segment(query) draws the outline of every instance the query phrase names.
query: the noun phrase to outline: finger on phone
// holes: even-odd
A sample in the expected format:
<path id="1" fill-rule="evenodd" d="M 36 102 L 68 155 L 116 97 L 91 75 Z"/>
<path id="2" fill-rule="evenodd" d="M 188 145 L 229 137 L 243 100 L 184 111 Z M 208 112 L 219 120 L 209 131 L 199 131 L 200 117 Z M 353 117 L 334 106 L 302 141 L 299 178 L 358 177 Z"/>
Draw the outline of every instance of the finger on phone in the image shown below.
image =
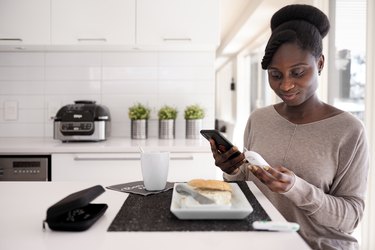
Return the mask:
<path id="1" fill-rule="evenodd" d="M 210 139 L 209 142 L 210 142 L 211 150 L 214 156 L 215 159 L 218 154 L 219 156 L 219 152 L 216 145 L 215 141 L 212 139 Z"/>

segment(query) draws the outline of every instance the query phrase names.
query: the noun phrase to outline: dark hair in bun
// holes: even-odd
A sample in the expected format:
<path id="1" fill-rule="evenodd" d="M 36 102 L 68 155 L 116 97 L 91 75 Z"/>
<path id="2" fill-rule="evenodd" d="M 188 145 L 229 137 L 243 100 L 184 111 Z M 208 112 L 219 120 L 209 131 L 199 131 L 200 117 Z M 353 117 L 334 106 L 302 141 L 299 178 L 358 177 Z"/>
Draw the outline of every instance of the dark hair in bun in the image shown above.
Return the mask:
<path id="1" fill-rule="evenodd" d="M 328 17 L 320 10 L 315 7 L 308 5 L 295 4 L 283 7 L 274 14 L 271 19 L 271 27 L 272 33 L 265 50 L 265 54 L 262 61 L 262 68 L 267 69 L 272 60 L 273 56 L 277 50 L 282 44 L 295 42 L 304 50 L 310 51 L 315 57 L 319 57 L 322 53 L 322 40 L 327 34 L 330 27 L 330 23 Z"/>

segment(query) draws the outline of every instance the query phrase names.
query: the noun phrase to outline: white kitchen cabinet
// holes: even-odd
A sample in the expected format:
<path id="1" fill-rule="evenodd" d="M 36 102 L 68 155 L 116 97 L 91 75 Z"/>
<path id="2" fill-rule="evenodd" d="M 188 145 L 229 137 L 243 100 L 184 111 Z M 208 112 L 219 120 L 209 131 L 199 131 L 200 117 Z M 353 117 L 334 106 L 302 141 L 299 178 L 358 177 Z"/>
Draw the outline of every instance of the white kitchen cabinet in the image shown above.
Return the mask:
<path id="1" fill-rule="evenodd" d="M 51 46 L 56 45 L 60 46 L 83 45 L 103 46 L 108 49 L 115 48 L 165 49 L 174 48 L 182 50 L 197 49 L 216 49 L 219 43 L 219 1 L 213 0 L 90 0 L 0 0 L 0 45 L 22 46 L 27 45 Z"/>
<path id="2" fill-rule="evenodd" d="M 176 46 L 180 48 L 189 48 L 200 47 L 215 48 L 219 43 L 219 27 L 220 23 L 219 16 L 219 1 L 213 0 L 137 0 L 137 38 L 136 42 L 140 47 L 149 45 L 153 46 L 172 47 Z"/>
<path id="3" fill-rule="evenodd" d="M 13 45 L 22 47 L 24 45 L 43 45 L 50 44 L 50 0 L 0 0 L 0 45 Z"/>
<path id="4" fill-rule="evenodd" d="M 134 45 L 135 41 L 135 0 L 51 0 L 51 33 L 52 45 L 128 45 Z"/>
<path id="5" fill-rule="evenodd" d="M 52 154 L 52 161 L 51 175 L 52 181 L 111 181 L 115 184 L 142 180 L 142 176 L 140 162 L 140 153 L 64 153 L 62 154 Z M 168 181 L 176 182 L 177 181 L 187 181 L 194 178 L 217 179 L 221 179 L 222 174 L 217 167 L 215 167 L 213 158 L 211 153 L 172 153 L 170 155 L 170 165 L 168 177 Z"/>

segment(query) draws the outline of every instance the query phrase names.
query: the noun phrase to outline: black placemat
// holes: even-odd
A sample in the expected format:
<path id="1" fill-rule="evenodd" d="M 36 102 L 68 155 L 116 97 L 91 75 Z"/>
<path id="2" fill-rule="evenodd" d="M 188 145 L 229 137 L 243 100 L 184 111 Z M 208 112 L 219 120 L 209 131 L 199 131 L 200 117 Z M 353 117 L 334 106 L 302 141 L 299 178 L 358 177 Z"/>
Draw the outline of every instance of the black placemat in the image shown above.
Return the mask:
<path id="1" fill-rule="evenodd" d="M 106 188 L 113 190 L 127 193 L 131 193 L 146 196 L 152 195 L 168 191 L 168 190 L 173 189 L 174 183 L 168 182 L 166 183 L 166 187 L 162 190 L 154 191 L 150 191 L 145 188 L 143 181 L 135 181 L 137 182 L 133 182 L 120 184 L 109 186 Z"/>
<path id="2" fill-rule="evenodd" d="M 172 190 L 154 195 L 145 197 L 138 195 L 130 194 L 126 200 L 118 213 L 109 227 L 107 231 L 253 231 L 252 223 L 259 220 L 270 221 L 270 217 L 268 215 L 256 199 L 246 183 L 247 182 L 237 182 L 239 186 L 249 201 L 254 211 L 246 218 L 242 220 L 179 220 L 174 214 L 170 212 L 170 207 L 172 196 Z"/>

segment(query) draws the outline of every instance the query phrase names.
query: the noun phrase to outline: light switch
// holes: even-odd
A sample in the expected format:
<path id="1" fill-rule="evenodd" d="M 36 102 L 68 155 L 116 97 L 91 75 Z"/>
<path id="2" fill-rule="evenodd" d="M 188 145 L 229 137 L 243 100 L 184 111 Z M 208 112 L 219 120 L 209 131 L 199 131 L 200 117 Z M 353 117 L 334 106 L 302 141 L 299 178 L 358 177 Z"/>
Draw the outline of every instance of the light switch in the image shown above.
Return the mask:
<path id="1" fill-rule="evenodd" d="M 4 120 L 11 121 L 18 120 L 18 102 L 16 101 L 5 101 L 4 104 Z"/>

